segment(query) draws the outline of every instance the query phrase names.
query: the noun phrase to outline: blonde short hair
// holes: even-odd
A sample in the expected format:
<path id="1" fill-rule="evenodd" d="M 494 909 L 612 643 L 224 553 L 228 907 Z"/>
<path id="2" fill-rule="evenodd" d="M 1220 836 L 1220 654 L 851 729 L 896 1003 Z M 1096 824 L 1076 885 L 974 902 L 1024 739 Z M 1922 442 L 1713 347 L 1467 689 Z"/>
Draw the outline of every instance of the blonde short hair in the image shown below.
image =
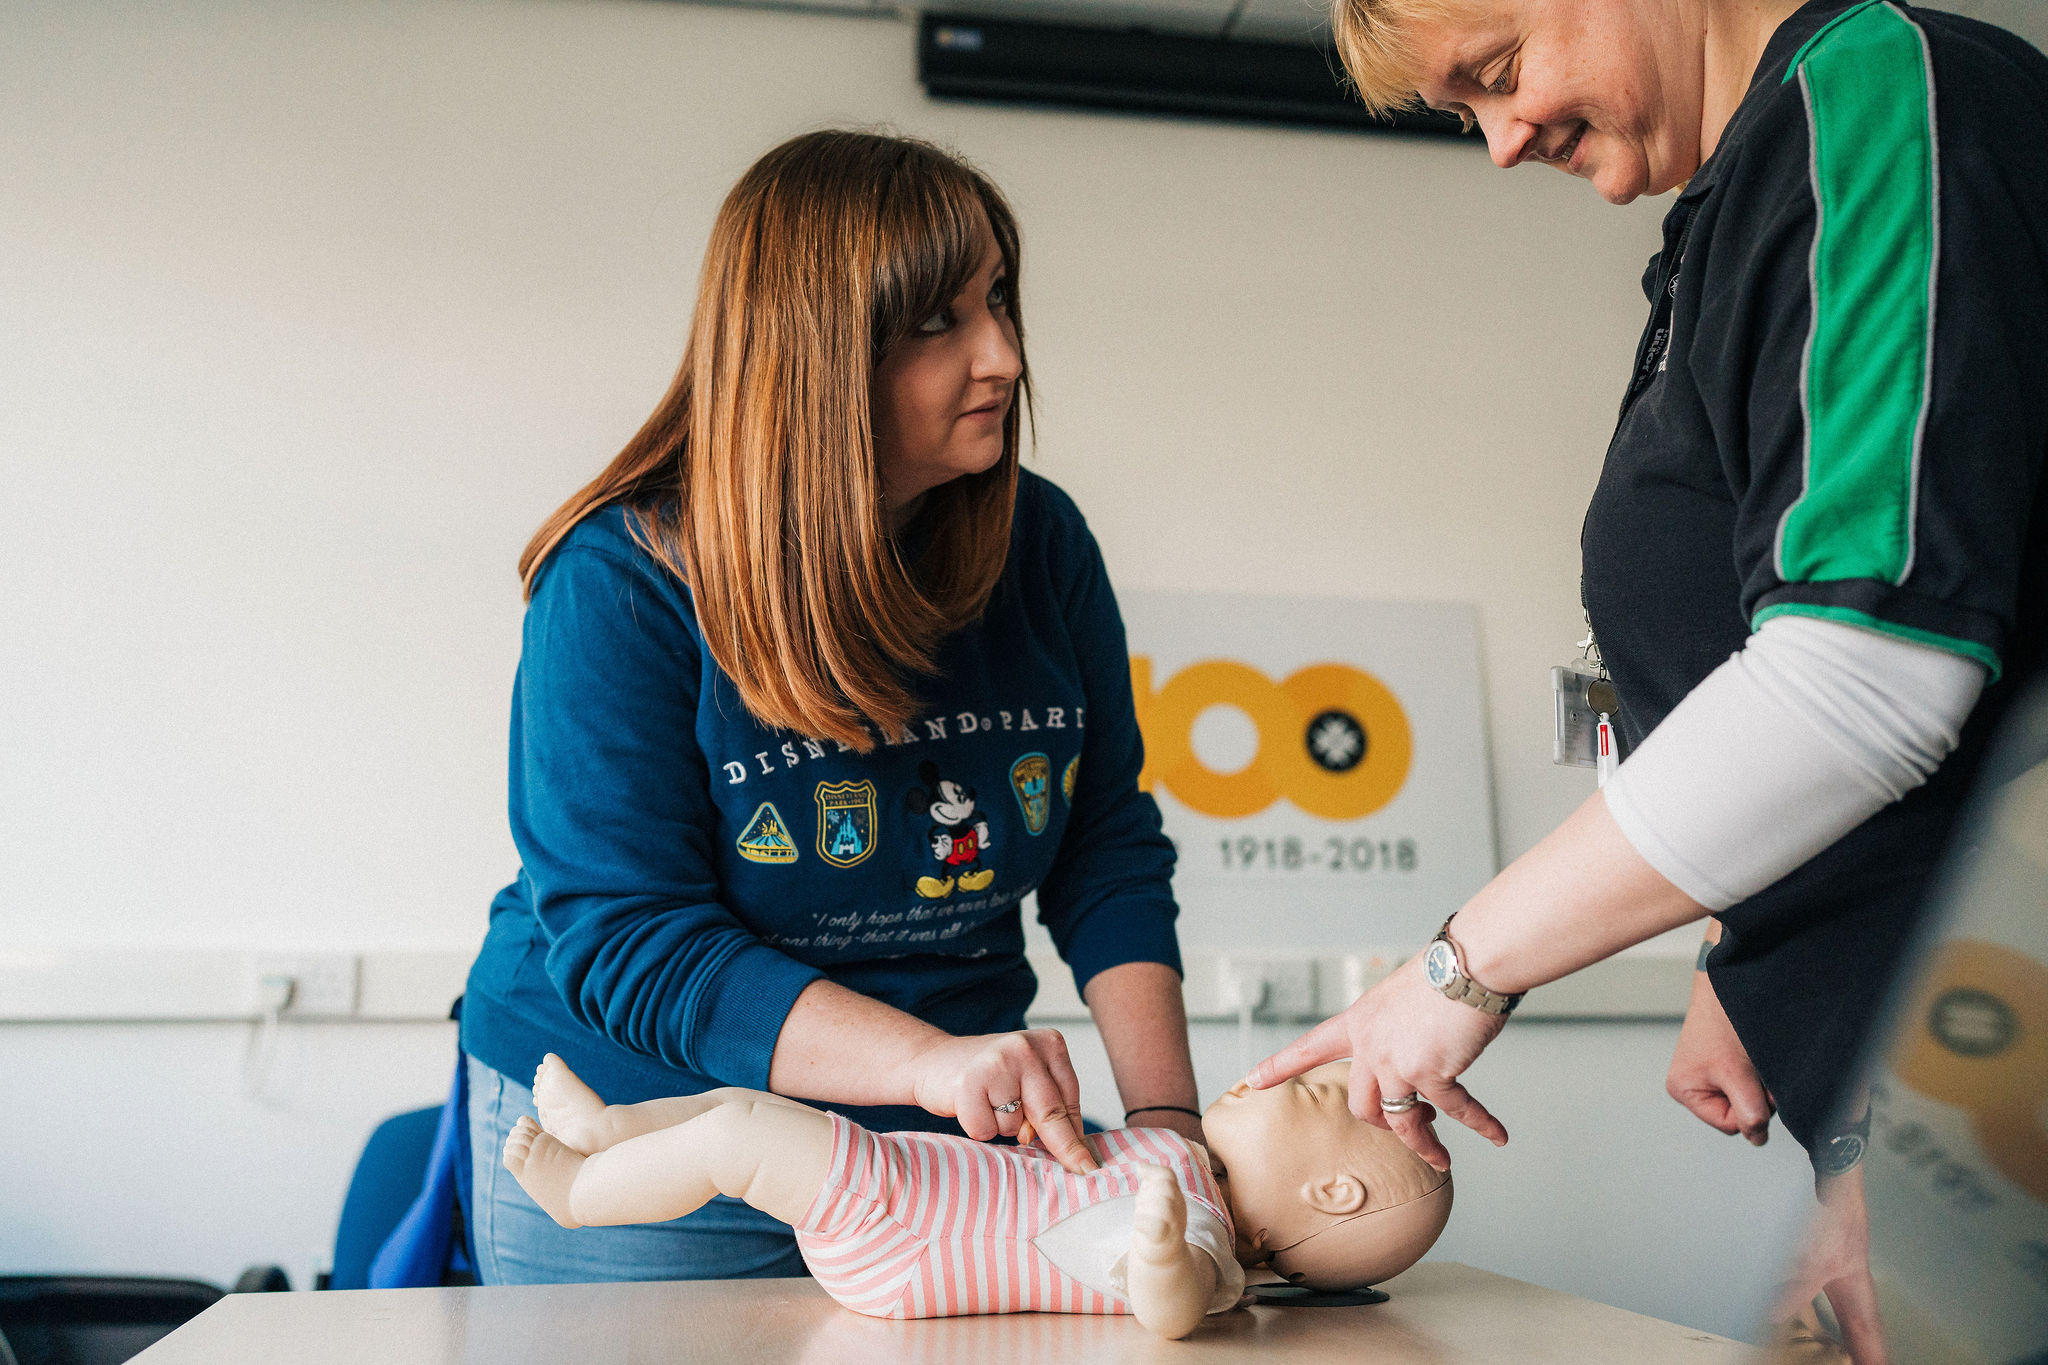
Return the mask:
<path id="1" fill-rule="evenodd" d="M 1332 28 L 1336 51 L 1361 101 L 1375 114 L 1384 115 L 1421 106 L 1417 85 L 1419 61 L 1410 30 L 1416 20 L 1443 20 L 1452 17 L 1456 0 L 1332 0 Z"/>

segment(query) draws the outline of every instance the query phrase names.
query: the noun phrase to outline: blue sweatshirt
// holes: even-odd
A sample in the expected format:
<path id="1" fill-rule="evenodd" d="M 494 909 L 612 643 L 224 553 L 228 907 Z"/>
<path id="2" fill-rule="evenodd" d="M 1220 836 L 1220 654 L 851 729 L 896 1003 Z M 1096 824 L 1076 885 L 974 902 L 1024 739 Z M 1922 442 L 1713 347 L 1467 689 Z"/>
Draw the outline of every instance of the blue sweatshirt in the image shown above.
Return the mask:
<path id="1" fill-rule="evenodd" d="M 866 754 L 756 724 L 702 641 L 688 589 L 633 541 L 619 506 L 586 518 L 552 554 L 533 586 L 512 706 L 509 806 L 522 871 L 494 900 L 487 938 L 469 977 L 461 1031 L 466 1052 L 524 1083 L 547 1051 L 559 1052 L 606 1100 L 623 1103 L 729 1085 L 766 1089 L 772 1049 L 796 997 L 824 977 L 960 1035 L 1020 1028 L 1037 983 L 1024 957 L 1019 900 L 1036 889 L 1040 916 L 1080 986 L 1103 969 L 1137 960 L 1179 966 L 1170 878 L 1175 856 L 1153 800 L 1136 787 L 1142 760 L 1123 626 L 1098 548 L 1073 501 L 1048 481 L 1022 473 L 1007 563 L 982 618 L 942 643 L 939 676 L 919 684 L 922 717 Z M 919 1109 L 845 1110 L 878 1128 L 951 1128 Z"/>

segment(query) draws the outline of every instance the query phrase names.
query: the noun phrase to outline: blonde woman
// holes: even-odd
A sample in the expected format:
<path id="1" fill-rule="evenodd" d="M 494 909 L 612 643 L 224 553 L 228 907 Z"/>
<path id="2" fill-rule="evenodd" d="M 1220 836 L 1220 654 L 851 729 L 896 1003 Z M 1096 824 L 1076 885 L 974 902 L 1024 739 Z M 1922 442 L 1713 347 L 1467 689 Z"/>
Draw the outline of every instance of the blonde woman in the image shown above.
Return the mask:
<path id="1" fill-rule="evenodd" d="M 1017 463 L 1028 381 L 1018 303 L 1019 230 L 999 190 L 956 158 L 915 140 L 826 131 L 772 150 L 735 186 L 714 224 L 685 355 L 669 391 L 621 455 L 543 524 L 520 563 L 530 597 L 512 715 L 510 811 L 522 871 L 497 898 L 464 1008 L 479 1267 L 487 1283 L 804 1274 L 789 1229 L 729 1199 L 672 1223 L 569 1237 L 528 1200 L 495 1161 L 508 1130 L 534 1107 L 527 1084 L 549 1051 L 623 1103 L 735 1084 L 810 1100 L 876 1128 L 956 1128 L 976 1140 L 1014 1136 L 1026 1122 L 1070 1168 L 1088 1170 L 1076 1076 L 1057 1032 L 1022 1028 L 1036 982 L 1024 956 L 1019 903 L 1030 892 L 1098 1022 L 1131 1119 L 1200 1134 L 1180 996 L 1169 844 L 1137 779 L 1142 761 L 1122 625 L 1098 549 L 1073 502 Z"/>
<path id="2" fill-rule="evenodd" d="M 1605 788 L 1474 897 L 1412 962 L 1254 1074 L 1262 1085 L 1336 1057 L 1351 1057 L 1353 1110 L 1447 1167 L 1431 1119 L 1439 1112 L 1500 1143 L 1507 1130 L 1460 1081 L 1522 993 L 1674 927 L 1716 915 L 1666 1087 L 1706 1123 L 1761 1143 L 1774 1112 L 1812 1157 L 1823 1189 L 1822 1234 L 1790 1300 L 1824 1285 L 1860 1363 L 1885 1359 L 1863 1247 L 1859 1163 L 1870 1122 L 1852 1070 L 1998 722 L 2048 659 L 2048 58 L 2012 34 L 1971 19 L 1879 0 L 1337 0 L 1337 45 L 1361 94 L 1383 107 L 1418 99 L 1477 122 L 1498 166 L 1539 163 L 1567 172 L 1615 204 L 1676 190 L 1645 285 L 1649 316 L 1583 532 L 1583 599 L 1615 687 L 1626 758 Z"/>

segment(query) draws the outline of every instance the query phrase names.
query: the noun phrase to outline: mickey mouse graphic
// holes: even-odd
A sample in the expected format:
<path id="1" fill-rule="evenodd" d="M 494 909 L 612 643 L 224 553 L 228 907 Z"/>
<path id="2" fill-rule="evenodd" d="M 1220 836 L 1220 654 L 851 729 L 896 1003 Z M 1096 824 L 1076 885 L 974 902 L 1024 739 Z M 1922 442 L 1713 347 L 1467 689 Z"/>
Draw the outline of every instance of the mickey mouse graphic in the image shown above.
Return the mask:
<path id="1" fill-rule="evenodd" d="M 931 855 L 941 866 L 939 876 L 920 875 L 915 886 L 919 896 L 934 900 L 943 899 L 955 891 L 978 891 L 987 888 L 996 876 L 994 870 L 981 865 L 981 854 L 991 843 L 987 819 L 977 816 L 976 791 L 970 786 L 942 778 L 936 763 L 921 762 L 918 773 L 921 784 L 906 794 L 906 811 L 928 815 L 932 824 L 926 836 Z"/>

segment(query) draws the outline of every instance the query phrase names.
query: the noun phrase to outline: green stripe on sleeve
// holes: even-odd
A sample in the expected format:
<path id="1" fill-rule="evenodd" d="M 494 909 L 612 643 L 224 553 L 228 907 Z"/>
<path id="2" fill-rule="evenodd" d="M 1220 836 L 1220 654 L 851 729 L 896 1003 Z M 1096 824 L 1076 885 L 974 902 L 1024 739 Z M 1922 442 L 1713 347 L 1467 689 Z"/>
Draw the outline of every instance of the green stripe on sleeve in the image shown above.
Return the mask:
<path id="1" fill-rule="evenodd" d="M 1789 64 L 1782 83 L 1789 83 L 1797 77 L 1800 68 L 1814 48 L 1839 26 L 1882 0 L 1865 0 L 1864 4 L 1845 10 L 1814 33 L 1797 51 Z"/>
<path id="2" fill-rule="evenodd" d="M 1777 574 L 1784 583 L 1866 578 L 1899 585 L 1911 570 L 1918 455 L 1929 391 L 1937 233 L 1935 144 L 1929 67 L 1920 30 L 1893 6 L 1876 2 L 1851 11 L 1812 42 L 1796 71 L 1806 103 L 1811 141 L 1811 182 L 1817 217 L 1810 264 L 1811 322 L 1801 379 L 1806 432 L 1805 489 L 1780 520 L 1777 548 Z"/>
<path id="3" fill-rule="evenodd" d="M 1997 682 L 2002 672 L 2000 659 L 1996 652 L 1977 642 L 1894 623 L 1855 609 L 1820 604 L 1784 603 L 1768 607 L 1756 613 L 1750 625 L 1753 632 L 1767 621 L 1779 616 L 1794 615 L 1828 620 L 1869 629 L 1887 635 L 1936 648 L 1971 659 L 1985 666 L 1989 672 L 1988 684 Z"/>

